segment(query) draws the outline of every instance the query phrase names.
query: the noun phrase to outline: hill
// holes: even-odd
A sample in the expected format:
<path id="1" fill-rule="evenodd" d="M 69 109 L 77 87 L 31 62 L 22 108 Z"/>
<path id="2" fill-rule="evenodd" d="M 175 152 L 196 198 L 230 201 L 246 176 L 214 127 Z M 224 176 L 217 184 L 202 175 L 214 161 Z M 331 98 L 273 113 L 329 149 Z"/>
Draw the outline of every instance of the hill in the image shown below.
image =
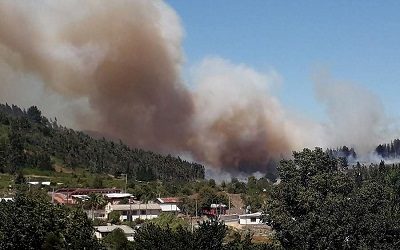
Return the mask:
<path id="1" fill-rule="evenodd" d="M 0 104 L 0 172 L 7 173 L 14 173 L 24 168 L 36 168 L 44 170 L 54 170 L 55 164 L 70 168 L 82 168 L 94 173 L 104 173 L 116 176 L 127 173 L 129 178 L 145 181 L 156 180 L 176 180 L 187 181 L 204 178 L 204 166 L 169 155 L 166 156 L 140 149 L 132 149 L 121 142 L 117 143 L 104 139 L 95 139 L 85 133 L 66 128 L 57 124 L 57 120 L 53 121 L 41 115 L 41 111 L 36 106 L 32 106 L 28 110 L 24 110 L 14 105 Z"/>

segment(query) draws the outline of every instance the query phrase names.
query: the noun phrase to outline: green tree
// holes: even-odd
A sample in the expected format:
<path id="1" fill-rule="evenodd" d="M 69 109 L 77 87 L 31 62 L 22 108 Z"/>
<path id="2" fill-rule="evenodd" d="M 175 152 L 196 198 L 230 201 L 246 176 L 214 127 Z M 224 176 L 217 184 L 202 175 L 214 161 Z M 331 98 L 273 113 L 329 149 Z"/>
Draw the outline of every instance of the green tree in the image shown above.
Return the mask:
<path id="1" fill-rule="evenodd" d="M 201 223 L 200 222 L 199 229 L 195 231 L 194 239 L 195 241 L 195 245 L 197 249 L 222 249 L 223 241 L 227 231 L 227 228 L 224 223 L 222 223 L 216 220 L 212 220 L 208 221 L 205 221 Z"/>
<path id="2" fill-rule="evenodd" d="M 389 170 L 379 171 L 374 167 L 366 169 L 364 173 L 357 169 L 344 171 L 339 162 L 318 148 L 314 150 L 305 149 L 300 152 L 295 152 L 293 160 L 283 160 L 278 168 L 281 180 L 280 184 L 274 187 L 265 214 L 265 218 L 269 225 L 275 230 L 277 239 L 285 249 L 396 249 L 400 241 L 400 231 L 398 227 L 400 220 L 399 205 L 395 197 L 392 184 L 383 180 Z M 365 175 L 364 179 L 357 178 L 361 175 Z"/>
<path id="3" fill-rule="evenodd" d="M 41 123 L 42 119 L 41 112 L 36 106 L 31 106 L 27 111 L 28 118 L 33 121 L 37 123 Z"/>
<path id="4" fill-rule="evenodd" d="M 101 245 L 94 236 L 94 230 L 90 221 L 82 210 L 69 208 L 64 206 L 53 205 L 49 201 L 38 196 L 32 196 L 28 193 L 23 193 L 19 192 L 16 196 L 14 201 L 0 202 L 0 249 L 40 249 L 44 246 L 55 249 L 68 245 L 68 249 L 102 249 Z"/>
<path id="5" fill-rule="evenodd" d="M 119 211 L 113 211 L 108 214 L 108 219 L 110 223 L 115 224 L 120 224 L 120 220 L 121 212 Z"/>
<path id="6" fill-rule="evenodd" d="M 215 221 L 208 221 L 200 223 L 198 228 L 193 233 L 189 230 L 180 226 L 175 230 L 173 230 L 169 227 L 163 227 L 150 223 L 146 224 L 139 229 L 138 230 L 134 237 L 134 242 L 135 249 L 185 249 L 192 250 L 223 249 L 223 242 L 226 232 L 226 227 L 223 223 L 213 220 Z"/>
<path id="7" fill-rule="evenodd" d="M 63 241 L 64 240 L 63 237 L 52 232 L 49 232 L 46 237 L 43 244 L 42 249 L 49 250 L 60 250 L 65 249 L 66 246 L 65 245 Z"/>
<path id="8" fill-rule="evenodd" d="M 156 218 L 151 220 L 151 223 L 155 223 L 154 224 L 164 228 L 169 227 L 173 230 L 177 230 L 179 228 L 189 228 L 189 225 L 187 221 L 186 221 L 182 218 L 178 218 L 176 215 L 168 213 L 162 213 L 161 215 Z"/>
<path id="9" fill-rule="evenodd" d="M 103 196 L 103 195 L 96 193 L 92 193 L 90 194 L 88 199 L 84 201 L 84 206 L 85 208 L 89 208 L 91 211 L 91 216 L 93 220 L 94 218 L 94 210 L 98 210 L 100 208 L 105 206 L 106 205 L 106 201 Z"/>
<path id="10" fill-rule="evenodd" d="M 103 242 L 108 249 L 113 250 L 122 250 L 129 249 L 129 243 L 122 229 L 121 229 L 118 228 L 114 230 L 108 235 L 103 239 Z"/>

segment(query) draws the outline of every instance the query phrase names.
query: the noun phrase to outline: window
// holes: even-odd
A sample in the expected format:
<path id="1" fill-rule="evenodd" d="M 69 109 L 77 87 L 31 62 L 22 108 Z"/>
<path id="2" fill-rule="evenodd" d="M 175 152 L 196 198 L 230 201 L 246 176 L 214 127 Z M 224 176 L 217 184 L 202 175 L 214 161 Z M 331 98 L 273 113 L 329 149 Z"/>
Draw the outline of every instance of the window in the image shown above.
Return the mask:
<path id="1" fill-rule="evenodd" d="M 251 217 L 250 220 L 252 222 L 256 222 L 256 218 L 255 217 Z"/>
<path id="2" fill-rule="evenodd" d="M 133 210 L 132 213 L 132 215 L 137 215 L 138 213 L 138 211 L 137 210 Z"/>
<path id="3" fill-rule="evenodd" d="M 142 215 L 146 215 L 146 211 L 144 210 L 140 210 L 140 214 Z"/>

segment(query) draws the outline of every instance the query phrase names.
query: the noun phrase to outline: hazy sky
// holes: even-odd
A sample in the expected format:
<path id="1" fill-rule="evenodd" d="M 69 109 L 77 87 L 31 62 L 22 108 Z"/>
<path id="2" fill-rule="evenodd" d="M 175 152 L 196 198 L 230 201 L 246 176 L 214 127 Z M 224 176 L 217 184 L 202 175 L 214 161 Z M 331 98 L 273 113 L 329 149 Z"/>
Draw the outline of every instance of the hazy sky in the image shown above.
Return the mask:
<path id="1" fill-rule="evenodd" d="M 311 77 L 319 68 L 328 69 L 335 78 L 353 82 L 371 90 L 380 97 L 389 116 L 400 117 L 400 24 L 400 1 L 348 1 L 278 1 L 256 0 L 249 1 L 229 0 L 203 0 L 199 1 L 167 0 L 181 18 L 186 33 L 184 41 L 186 60 L 184 74 L 188 74 L 190 68 L 207 56 L 220 56 L 235 63 L 242 63 L 262 72 L 276 70 L 283 78 L 282 84 L 275 94 L 279 96 L 284 105 L 319 120 L 325 120 L 323 109 L 316 102 Z"/>

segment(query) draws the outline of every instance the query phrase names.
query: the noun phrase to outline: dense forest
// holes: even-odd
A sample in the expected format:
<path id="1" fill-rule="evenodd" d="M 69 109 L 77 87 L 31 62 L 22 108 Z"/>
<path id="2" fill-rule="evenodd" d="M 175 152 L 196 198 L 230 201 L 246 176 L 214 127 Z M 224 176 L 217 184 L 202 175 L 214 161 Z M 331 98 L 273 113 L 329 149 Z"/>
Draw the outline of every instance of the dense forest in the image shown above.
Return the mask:
<path id="1" fill-rule="evenodd" d="M 376 153 L 383 158 L 387 159 L 392 158 L 392 159 L 399 158 L 400 156 L 400 139 L 395 139 L 390 143 L 386 144 L 382 144 L 378 145 L 376 149 Z"/>
<path id="2" fill-rule="evenodd" d="M 300 152 L 295 152 L 292 160 L 283 160 L 278 168 L 281 180 L 279 185 L 274 186 L 265 211 L 265 220 L 276 232 L 275 236 L 284 249 L 399 249 L 400 243 L 400 165 L 386 165 L 383 161 L 378 165 L 364 165 L 358 164 L 351 169 L 319 148 L 314 150 L 306 149 Z"/>
<path id="3" fill-rule="evenodd" d="M 132 149 L 121 142 L 118 143 L 104 139 L 95 139 L 84 133 L 63 127 L 57 124 L 57 120 L 48 120 L 35 105 L 24 111 L 16 105 L 0 104 L 0 172 L 15 173 L 25 167 L 53 170 L 55 163 L 70 168 L 83 168 L 95 173 L 106 173 L 117 176 L 123 173 L 128 174 L 128 178 L 145 181 L 156 180 L 178 180 L 187 181 L 204 178 L 204 166 L 175 157 L 169 155 L 165 156 L 140 149 Z"/>

